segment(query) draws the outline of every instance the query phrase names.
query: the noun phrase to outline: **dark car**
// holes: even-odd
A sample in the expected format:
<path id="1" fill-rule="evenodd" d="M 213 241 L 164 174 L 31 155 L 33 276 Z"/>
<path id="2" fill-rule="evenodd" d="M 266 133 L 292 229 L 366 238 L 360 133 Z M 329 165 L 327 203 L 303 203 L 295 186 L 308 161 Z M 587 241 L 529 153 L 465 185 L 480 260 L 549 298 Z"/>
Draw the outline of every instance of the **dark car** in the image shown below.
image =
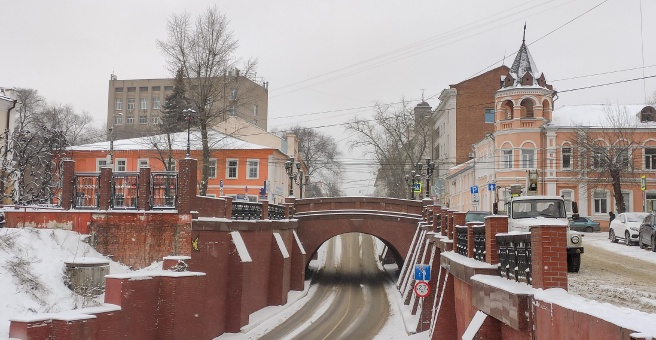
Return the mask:
<path id="1" fill-rule="evenodd" d="M 484 223 L 485 221 L 485 217 L 491 215 L 493 215 L 493 213 L 489 211 L 468 211 L 466 214 L 465 219 L 465 223 L 470 222 L 479 222 Z"/>
<path id="2" fill-rule="evenodd" d="M 588 217 L 583 217 L 579 216 L 570 220 L 569 225 L 570 229 L 575 231 L 588 232 L 597 232 L 601 231 L 600 223 L 594 221 Z"/>
<path id="3" fill-rule="evenodd" d="M 0 211 L 0 228 L 3 228 L 5 225 L 5 216 L 3 211 Z"/>
<path id="4" fill-rule="evenodd" d="M 643 249 L 649 248 L 656 253 L 656 214 L 652 212 L 648 215 L 644 219 L 639 228 L 638 245 Z"/>

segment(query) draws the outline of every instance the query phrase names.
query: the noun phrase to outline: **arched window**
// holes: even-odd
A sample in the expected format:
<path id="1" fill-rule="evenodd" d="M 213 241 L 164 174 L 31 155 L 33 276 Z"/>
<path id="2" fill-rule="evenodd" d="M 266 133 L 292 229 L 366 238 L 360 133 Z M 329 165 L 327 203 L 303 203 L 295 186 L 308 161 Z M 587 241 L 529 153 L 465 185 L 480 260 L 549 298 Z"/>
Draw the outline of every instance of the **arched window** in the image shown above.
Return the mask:
<path id="1" fill-rule="evenodd" d="M 522 100 L 520 104 L 524 109 L 525 107 L 525 117 L 528 118 L 533 118 L 534 116 L 534 103 L 532 99 L 527 98 L 523 100 Z"/>
<path id="2" fill-rule="evenodd" d="M 512 101 L 509 100 L 505 102 L 502 107 L 505 112 L 505 118 L 506 120 L 510 120 L 513 119 L 513 108 L 514 106 Z"/>

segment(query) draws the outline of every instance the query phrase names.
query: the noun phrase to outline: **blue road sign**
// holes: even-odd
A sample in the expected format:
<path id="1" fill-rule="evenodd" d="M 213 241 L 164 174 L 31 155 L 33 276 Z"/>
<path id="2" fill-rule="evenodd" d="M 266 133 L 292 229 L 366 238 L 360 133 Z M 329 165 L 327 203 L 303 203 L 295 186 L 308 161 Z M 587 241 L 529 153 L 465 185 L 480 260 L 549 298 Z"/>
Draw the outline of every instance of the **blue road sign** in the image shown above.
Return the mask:
<path id="1" fill-rule="evenodd" d="M 418 193 L 422 192 L 421 191 L 421 183 L 415 183 L 413 186 L 413 192 Z"/>
<path id="2" fill-rule="evenodd" d="M 430 279 L 431 266 L 430 265 L 422 264 L 416 264 L 414 274 L 415 272 L 414 279 L 417 281 L 429 281 Z"/>
<path id="3" fill-rule="evenodd" d="M 496 189 L 496 184 L 494 183 L 488 183 L 488 191 L 495 191 Z"/>
<path id="4" fill-rule="evenodd" d="M 471 194 L 475 194 L 479 193 L 478 188 L 477 186 L 471 186 L 470 188 L 470 192 Z"/>

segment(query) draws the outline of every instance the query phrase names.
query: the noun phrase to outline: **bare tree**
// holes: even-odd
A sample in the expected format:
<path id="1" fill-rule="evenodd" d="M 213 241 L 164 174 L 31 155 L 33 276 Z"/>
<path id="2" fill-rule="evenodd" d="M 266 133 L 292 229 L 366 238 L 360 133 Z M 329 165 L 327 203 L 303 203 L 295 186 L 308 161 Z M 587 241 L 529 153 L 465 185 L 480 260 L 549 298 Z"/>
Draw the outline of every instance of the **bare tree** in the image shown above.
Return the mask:
<path id="1" fill-rule="evenodd" d="M 161 41 L 157 40 L 157 45 L 166 57 L 169 70 L 174 73 L 181 69 L 187 82 L 187 96 L 190 105 L 196 112 L 194 118 L 202 136 L 203 155 L 200 194 L 205 195 L 208 183 L 210 150 L 211 142 L 208 138 L 208 130 L 216 120 L 225 119 L 227 115 L 235 115 L 238 106 L 245 105 L 249 100 L 248 92 L 241 90 L 242 86 L 255 70 L 256 60 L 250 60 L 244 63 L 240 72 L 235 67 L 239 61 L 235 55 L 239 44 L 228 27 L 228 20 L 216 6 L 208 9 L 196 18 L 193 22 L 188 13 L 173 14 L 167 22 L 168 39 Z"/>
<path id="2" fill-rule="evenodd" d="M 367 155 L 373 155 L 377 163 L 378 180 L 384 195 L 391 197 L 408 197 L 408 190 L 405 177 L 430 149 L 430 124 L 427 123 L 430 118 L 415 115 L 413 110 L 406 101 L 402 100 L 400 105 L 376 104 L 374 120 L 353 119 L 347 126 L 347 130 L 355 131 L 359 136 L 357 140 L 351 143 L 351 148 L 361 147 L 365 149 Z"/>
<path id="3" fill-rule="evenodd" d="M 624 108 L 613 109 L 609 105 L 605 110 L 604 120 L 596 127 L 576 125 L 570 139 L 573 143 L 574 159 L 578 159 L 578 163 L 574 165 L 581 179 L 587 182 L 591 189 L 607 187 L 609 182 L 616 204 L 616 212 L 621 213 L 626 211 L 626 206 L 622 192 L 623 185 L 636 181 L 634 173 L 636 169 L 641 169 L 641 158 L 635 150 L 642 148 L 642 141 L 645 140 L 647 131 L 639 128 L 639 121 Z"/>

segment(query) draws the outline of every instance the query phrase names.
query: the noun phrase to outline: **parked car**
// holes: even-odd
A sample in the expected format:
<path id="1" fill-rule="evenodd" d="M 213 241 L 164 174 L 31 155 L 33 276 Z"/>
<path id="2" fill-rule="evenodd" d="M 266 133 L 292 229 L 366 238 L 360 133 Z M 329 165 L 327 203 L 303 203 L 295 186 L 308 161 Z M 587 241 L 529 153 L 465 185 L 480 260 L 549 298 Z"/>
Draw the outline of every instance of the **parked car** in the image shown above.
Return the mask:
<path id="1" fill-rule="evenodd" d="M 569 226 L 571 230 L 579 231 L 583 232 L 597 232 L 601 231 L 600 223 L 594 221 L 588 217 L 579 216 L 574 218 L 570 219 Z"/>
<path id="2" fill-rule="evenodd" d="M 639 238 L 638 243 L 641 249 L 649 248 L 654 252 L 656 252 L 656 214 L 653 212 L 645 218 L 640 226 L 639 231 Z"/>
<path id="3" fill-rule="evenodd" d="M 493 215 L 493 213 L 489 211 L 468 211 L 466 214 L 465 219 L 465 223 L 470 222 L 479 222 L 484 223 L 485 221 L 485 217 L 491 215 Z"/>
<path id="4" fill-rule="evenodd" d="M 0 210 L 0 228 L 3 228 L 5 225 L 5 217 L 4 212 Z"/>
<path id="5" fill-rule="evenodd" d="M 609 233 L 610 242 L 617 243 L 619 239 L 622 239 L 627 246 L 638 242 L 638 233 L 640 226 L 645 218 L 650 214 L 641 212 L 620 213 L 610 224 Z"/>

